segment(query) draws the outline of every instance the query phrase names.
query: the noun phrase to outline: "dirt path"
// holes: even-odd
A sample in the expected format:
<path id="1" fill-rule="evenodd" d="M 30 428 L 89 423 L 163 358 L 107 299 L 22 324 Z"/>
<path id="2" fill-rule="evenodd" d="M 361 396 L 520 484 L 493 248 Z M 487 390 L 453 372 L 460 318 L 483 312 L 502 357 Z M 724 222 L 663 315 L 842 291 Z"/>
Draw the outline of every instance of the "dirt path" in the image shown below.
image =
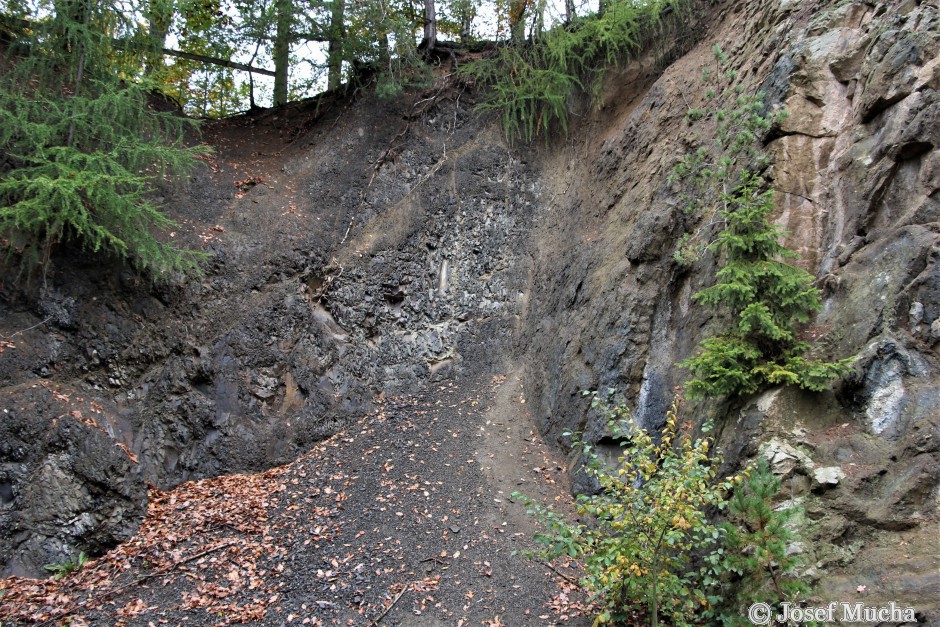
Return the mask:
<path id="1" fill-rule="evenodd" d="M 61 581 L 7 580 L 1 584 L 0 613 L 4 626 L 71 618 L 71 625 L 190 625 L 247 623 L 270 625 L 504 625 L 589 624 L 576 610 L 577 595 L 563 578 L 543 565 L 512 553 L 532 547 L 533 520 L 508 496 L 517 488 L 546 502 L 565 504 L 568 500 L 562 463 L 535 433 L 520 393 L 518 374 L 448 383 L 420 397 L 389 399 L 374 413 L 291 464 L 259 474 L 229 476 L 184 484 L 169 492 L 152 492 L 150 511 L 138 537 Z"/>
<path id="2" fill-rule="evenodd" d="M 528 409 L 523 389 L 521 371 L 510 370 L 507 375 L 499 377 L 493 388 L 493 400 L 487 406 L 479 429 L 476 455 L 487 485 L 502 499 L 508 499 L 516 490 L 570 514 L 573 512 L 569 476 L 564 471 L 564 461 L 556 450 L 548 446 L 536 430 L 535 423 Z M 533 518 L 520 507 L 513 506 L 499 508 L 502 513 L 530 535 L 540 530 Z"/>

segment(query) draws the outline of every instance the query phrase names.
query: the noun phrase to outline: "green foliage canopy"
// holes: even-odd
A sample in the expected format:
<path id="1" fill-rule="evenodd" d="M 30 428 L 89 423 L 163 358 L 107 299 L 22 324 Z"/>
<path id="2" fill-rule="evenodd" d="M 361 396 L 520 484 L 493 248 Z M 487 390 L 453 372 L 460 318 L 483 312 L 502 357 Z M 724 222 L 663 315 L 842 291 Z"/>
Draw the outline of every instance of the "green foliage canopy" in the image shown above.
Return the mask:
<path id="1" fill-rule="evenodd" d="M 151 105 L 147 79 L 129 80 L 139 68 L 138 59 L 127 52 L 131 46 L 116 47 L 115 41 L 131 41 L 141 36 L 134 23 L 108 2 L 60 1 L 49 8 L 52 12 L 31 21 L 32 27 L 12 49 L 6 61 L 12 67 L 0 76 L 0 151 L 11 166 L 0 177 L 0 243 L 7 254 L 19 256 L 26 270 L 48 266 L 53 249 L 62 241 L 73 240 L 92 251 L 106 251 L 129 260 L 139 269 L 160 273 L 195 269 L 199 256 L 162 241 L 154 234 L 173 225 L 150 199 L 154 186 L 167 175 L 184 173 L 204 150 L 184 145 L 188 122 L 172 113 L 158 111 Z"/>
<path id="2" fill-rule="evenodd" d="M 507 138 L 529 142 L 539 136 L 546 136 L 555 131 L 567 132 L 569 100 L 580 90 L 588 90 L 594 97 L 598 93 L 607 67 L 639 53 L 659 33 L 665 15 L 680 16 L 686 13 L 691 3 L 687 0 L 610 0 L 602 13 L 585 16 L 565 25 L 559 25 L 545 32 L 538 31 L 530 44 L 502 47 L 496 56 L 464 66 L 461 71 L 465 77 L 487 84 L 491 90 L 481 108 L 500 111 Z"/>

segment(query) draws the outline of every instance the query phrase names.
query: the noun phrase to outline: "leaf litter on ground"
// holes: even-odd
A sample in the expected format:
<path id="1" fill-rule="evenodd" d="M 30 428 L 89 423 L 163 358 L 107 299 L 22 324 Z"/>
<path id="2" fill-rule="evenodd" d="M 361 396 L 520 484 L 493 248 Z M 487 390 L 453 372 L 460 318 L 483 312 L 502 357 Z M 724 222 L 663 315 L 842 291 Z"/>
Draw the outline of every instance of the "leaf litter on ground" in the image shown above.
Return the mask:
<path id="1" fill-rule="evenodd" d="M 427 395 L 384 399 L 369 416 L 287 465 L 256 474 L 223 476 L 184 483 L 170 490 L 150 489 L 147 515 L 135 537 L 59 581 L 12 578 L 0 581 L 0 616 L 5 624 L 224 625 L 241 623 L 319 625 L 335 624 L 366 625 L 425 615 L 442 624 L 588 624 L 582 595 L 574 583 L 578 572 L 565 564 L 548 567 L 512 554 L 531 546 L 532 525 L 520 507 L 489 483 L 474 453 L 495 389 L 506 383 L 504 377 L 470 386 L 445 383 Z M 515 477 L 525 480 L 537 466 L 542 497 L 557 503 L 566 499 L 562 466 L 532 432 L 512 458 L 518 461 Z"/>

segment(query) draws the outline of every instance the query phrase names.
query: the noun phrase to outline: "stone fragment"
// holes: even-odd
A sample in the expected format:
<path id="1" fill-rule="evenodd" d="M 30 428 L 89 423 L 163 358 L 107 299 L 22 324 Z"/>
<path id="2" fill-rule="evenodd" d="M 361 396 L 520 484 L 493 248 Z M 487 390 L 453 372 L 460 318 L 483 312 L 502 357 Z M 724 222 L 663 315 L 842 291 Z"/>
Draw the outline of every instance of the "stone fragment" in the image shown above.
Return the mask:
<path id="1" fill-rule="evenodd" d="M 813 466 L 812 460 L 806 455 L 788 443 L 774 438 L 761 446 L 761 455 L 767 459 L 774 474 L 784 477 L 791 475 L 797 469 L 805 470 Z"/>
<path id="2" fill-rule="evenodd" d="M 251 388 L 252 393 L 258 398 L 262 400 L 266 400 L 275 396 L 280 383 L 277 378 L 263 374 L 257 374 L 254 378 L 254 384 Z"/>
<path id="3" fill-rule="evenodd" d="M 841 480 L 845 478 L 845 474 L 839 466 L 832 466 L 830 467 L 820 467 L 813 470 L 813 474 L 814 482 L 820 486 L 829 487 L 838 485 Z"/>

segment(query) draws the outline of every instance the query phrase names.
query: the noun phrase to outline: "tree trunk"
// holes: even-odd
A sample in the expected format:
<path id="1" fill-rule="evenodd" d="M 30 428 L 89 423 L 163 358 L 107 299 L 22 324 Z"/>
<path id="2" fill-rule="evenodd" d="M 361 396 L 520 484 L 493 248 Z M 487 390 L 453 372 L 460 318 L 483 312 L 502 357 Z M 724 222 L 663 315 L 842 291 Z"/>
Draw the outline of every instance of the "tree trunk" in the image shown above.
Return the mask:
<path id="1" fill-rule="evenodd" d="M 547 3 L 546 0 L 536 0 L 535 5 L 535 14 L 533 17 L 533 24 L 531 34 L 532 40 L 540 39 L 544 31 L 545 21 L 544 17 Z"/>
<path id="2" fill-rule="evenodd" d="M 650 586 L 651 590 L 649 597 L 650 623 L 650 627 L 658 627 L 659 621 L 659 599 L 658 582 L 659 554 L 657 553 L 652 565 L 651 578 L 651 582 Z"/>
<path id="3" fill-rule="evenodd" d="M 147 18 L 149 25 L 149 35 L 151 42 L 151 51 L 149 51 L 145 65 L 145 75 L 150 75 L 154 72 L 163 69 L 163 50 L 166 46 L 166 41 L 174 13 L 174 6 L 172 2 L 167 0 L 149 0 Z"/>
<path id="4" fill-rule="evenodd" d="M 424 0 L 424 39 L 421 46 L 426 50 L 430 51 L 434 49 L 436 45 L 437 30 L 436 25 L 436 13 L 435 0 Z"/>
<path id="5" fill-rule="evenodd" d="M 510 35 L 512 43 L 518 45 L 523 44 L 525 37 L 525 15 L 529 0 L 510 0 L 509 9 L 509 21 Z"/>
<path id="6" fill-rule="evenodd" d="M 388 35 L 390 23 L 388 17 L 388 11 L 385 0 L 379 0 L 380 14 L 380 18 L 377 24 L 380 30 L 377 33 L 379 48 L 379 64 L 383 66 L 390 66 L 391 59 L 389 37 Z M 405 9 L 408 13 L 410 23 L 416 23 L 416 16 L 413 2 L 407 2 Z M 401 48 L 402 42 L 396 42 L 396 47 Z M 413 45 L 413 41 L 409 43 Z"/>
<path id="7" fill-rule="evenodd" d="M 344 21 L 345 11 L 345 0 L 332 0 L 331 15 L 328 49 L 328 89 L 333 90 L 340 86 L 342 76 L 342 46 L 345 35 Z"/>
<path id="8" fill-rule="evenodd" d="M 292 22 L 292 0 L 276 0 L 276 15 L 277 19 L 275 39 L 273 49 L 273 59 L 275 67 L 275 72 L 273 96 L 273 105 L 277 107 L 287 103 L 288 95 L 288 79 L 290 44 L 290 34 Z"/>
<path id="9" fill-rule="evenodd" d="M 386 67 L 390 65 L 391 61 L 391 56 L 389 39 L 387 31 L 383 31 L 378 35 L 379 53 L 379 64 Z"/>
<path id="10" fill-rule="evenodd" d="M 473 33 L 472 28 L 474 16 L 468 13 L 461 16 L 460 23 L 460 41 L 464 44 L 469 44 L 473 38 Z"/>

